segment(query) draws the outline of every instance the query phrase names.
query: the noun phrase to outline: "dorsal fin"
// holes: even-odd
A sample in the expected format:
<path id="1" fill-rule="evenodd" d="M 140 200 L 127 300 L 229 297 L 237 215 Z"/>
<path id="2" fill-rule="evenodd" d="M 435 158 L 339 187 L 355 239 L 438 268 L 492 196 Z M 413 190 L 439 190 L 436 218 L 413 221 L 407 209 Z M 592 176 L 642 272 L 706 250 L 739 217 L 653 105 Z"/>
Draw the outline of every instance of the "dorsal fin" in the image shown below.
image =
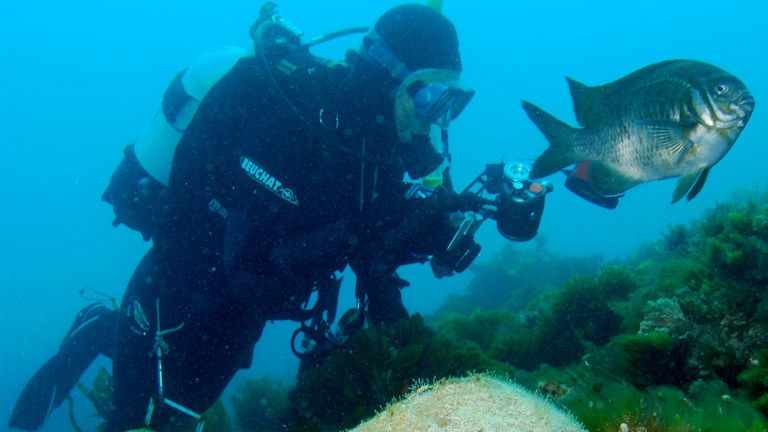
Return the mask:
<path id="1" fill-rule="evenodd" d="M 594 127 L 595 121 L 590 118 L 590 114 L 596 101 L 600 96 L 601 92 L 599 87 L 591 87 L 584 84 L 569 77 L 566 77 L 569 87 L 573 102 L 575 115 L 579 124 L 585 127 Z M 597 121 L 598 119 L 593 119 Z"/>

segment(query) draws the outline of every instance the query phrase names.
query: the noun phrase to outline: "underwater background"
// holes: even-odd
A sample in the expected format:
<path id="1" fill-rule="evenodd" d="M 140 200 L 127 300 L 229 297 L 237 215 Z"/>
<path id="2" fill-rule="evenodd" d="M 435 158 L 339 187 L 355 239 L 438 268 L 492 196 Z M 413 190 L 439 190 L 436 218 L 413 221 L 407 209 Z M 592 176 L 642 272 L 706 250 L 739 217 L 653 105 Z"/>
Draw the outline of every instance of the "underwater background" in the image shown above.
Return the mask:
<path id="1" fill-rule="evenodd" d="M 0 161 L 0 195 L 4 206 L 0 215 L 0 288 L 3 294 L 0 306 L 0 431 L 4 431 L 16 397 L 30 376 L 56 349 L 77 311 L 88 303 L 77 294 L 84 287 L 93 287 L 119 299 L 136 263 L 149 247 L 137 232 L 111 225 L 113 210 L 99 199 L 125 147 L 148 125 L 170 80 L 206 49 L 222 45 L 247 46 L 249 29 L 262 2 L 97 1 L 34 1 L 5 3 L 0 19 Z M 627 193 L 616 210 L 605 210 L 576 197 L 563 187 L 563 175 L 552 175 L 556 190 L 549 195 L 538 238 L 512 249 L 489 221 L 476 236 L 484 248 L 475 268 L 452 278 L 436 280 L 427 265 L 404 268 L 400 275 L 412 283 L 403 293 L 408 310 L 427 316 L 438 310 L 450 294 L 463 294 L 490 267 L 545 265 L 533 258 L 547 256 L 584 258 L 572 270 L 596 272 L 602 266 L 641 254 L 644 258 L 665 257 L 674 236 L 702 239 L 684 247 L 719 247 L 681 229 L 712 214 L 719 203 L 743 200 L 753 190 L 759 206 L 725 211 L 755 217 L 765 203 L 768 126 L 762 105 L 768 90 L 767 3 L 756 0 L 725 4 L 718 1 L 567 2 L 555 1 L 529 2 L 443 0 L 443 11 L 457 26 L 464 68 L 463 83 L 478 90 L 474 100 L 450 128 L 454 183 L 459 189 L 476 177 L 488 163 L 537 157 L 548 144 L 520 107 L 522 99 L 530 100 L 571 125 L 576 125 L 566 75 L 591 86 L 608 83 L 650 63 L 683 57 L 712 63 L 739 77 L 755 96 L 757 109 L 732 150 L 713 168 L 701 193 L 692 201 L 669 205 L 675 180 L 652 182 Z M 397 1 L 283 1 L 279 9 L 310 37 L 347 27 L 370 24 Z M 253 367 L 239 374 L 224 396 L 227 403 L 245 379 L 264 377 L 292 383 L 298 362 L 289 351 L 288 338 L 295 323 L 276 323 L 268 327 L 257 347 Z M 358 47 L 359 34 L 330 42 L 312 51 L 317 54 L 341 59 L 346 48 Z M 75 389 L 76 414 L 81 425 L 94 430 L 98 422 L 88 401 Z M 54 412 L 44 431 L 70 430 L 66 404 Z M 353 276 L 344 282 L 340 312 L 352 304 Z M 751 295 L 764 295 L 766 277 L 750 276 Z M 765 258 L 738 265 L 764 273 Z M 109 366 L 100 358 L 82 380 L 91 384 L 99 366 Z M 718 290 L 704 283 L 712 276 L 699 276 L 698 289 Z M 668 347 L 666 340 L 652 340 L 653 349 Z M 662 240 L 663 251 L 646 245 Z M 765 254 L 765 249 L 746 249 L 748 254 Z M 705 260 L 702 267 L 717 270 L 717 265 Z M 570 258 L 558 266 L 570 269 Z M 723 248 L 739 247 L 723 240 Z"/>

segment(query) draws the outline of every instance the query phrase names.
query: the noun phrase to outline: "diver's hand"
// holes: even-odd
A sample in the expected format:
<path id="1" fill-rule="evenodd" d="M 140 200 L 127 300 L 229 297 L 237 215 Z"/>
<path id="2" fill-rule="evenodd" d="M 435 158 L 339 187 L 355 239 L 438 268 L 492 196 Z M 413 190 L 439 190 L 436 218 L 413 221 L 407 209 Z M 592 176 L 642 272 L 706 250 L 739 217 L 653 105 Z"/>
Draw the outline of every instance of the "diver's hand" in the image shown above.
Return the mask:
<path id="1" fill-rule="evenodd" d="M 457 227 L 453 222 L 456 214 L 471 211 L 478 211 L 482 204 L 478 197 L 470 192 L 458 194 L 451 190 L 443 188 L 439 188 L 431 195 L 423 200 L 421 204 L 411 215 L 406 218 L 395 228 L 386 233 L 383 237 L 383 243 L 391 249 L 424 255 L 432 255 L 444 249 L 448 244 L 455 233 Z"/>
<path id="2" fill-rule="evenodd" d="M 445 250 L 456 232 L 455 215 L 465 211 L 476 211 L 482 206 L 477 196 L 471 193 L 458 194 L 442 187 L 422 201 L 418 207 L 395 227 L 387 231 L 373 240 L 357 246 L 350 261 L 353 268 L 365 269 L 368 273 L 385 274 L 391 272 L 401 265 L 426 260 L 414 258 L 430 256 Z"/>

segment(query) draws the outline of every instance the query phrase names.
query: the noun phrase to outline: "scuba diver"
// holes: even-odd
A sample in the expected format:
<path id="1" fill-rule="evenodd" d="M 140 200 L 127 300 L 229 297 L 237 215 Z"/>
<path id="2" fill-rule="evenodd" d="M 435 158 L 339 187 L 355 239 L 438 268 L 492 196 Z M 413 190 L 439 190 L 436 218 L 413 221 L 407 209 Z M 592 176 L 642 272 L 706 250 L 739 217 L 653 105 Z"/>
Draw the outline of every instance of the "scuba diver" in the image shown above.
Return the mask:
<path id="1" fill-rule="evenodd" d="M 384 13 L 366 32 L 358 49 L 348 51 L 344 62 L 334 62 L 312 55 L 308 49 L 322 38 L 304 43 L 301 32 L 278 12 L 275 3 L 266 3 L 250 31 L 254 44 L 248 50 L 225 48 L 205 53 L 171 82 L 163 97 L 161 111 L 136 141 L 127 147 L 102 199 L 113 205 L 116 225 L 125 224 L 154 244 L 135 269 L 118 310 L 96 305 L 82 310 L 58 352 L 29 382 L 16 404 L 9 425 L 24 430 L 39 429 L 52 409 L 60 404 L 98 352 L 113 358 L 113 409 L 105 430 L 111 432 L 143 428 L 162 430 L 174 415 L 192 416 L 203 429 L 202 413 L 213 404 L 238 370 L 250 367 L 254 348 L 267 321 L 292 320 L 301 323 L 291 342 L 305 369 L 321 362 L 330 350 L 342 347 L 349 335 L 364 325 L 390 324 L 409 317 L 399 291 L 409 284 L 395 272 L 401 265 L 429 261 L 438 279 L 465 270 L 481 250 L 473 237 L 483 219 L 496 219 L 499 232 L 507 239 L 525 241 L 536 235 L 550 183 L 529 178 L 530 164 L 522 162 L 492 164 L 460 193 L 454 192 L 449 173 L 448 126 L 467 105 L 475 92 L 460 85 L 462 65 L 455 27 L 445 16 L 430 7 L 414 4 L 397 6 Z M 356 273 L 356 307 L 343 315 L 340 329 L 335 335 L 328 330 L 334 321 L 342 272 L 348 266 Z M 300 338 L 305 351 L 295 349 Z"/>
<path id="2" fill-rule="evenodd" d="M 253 49 L 235 53 L 227 49 L 201 61 L 216 65 L 203 79 L 192 66 L 174 79 L 164 97 L 161 114 L 134 144 L 127 147 L 102 199 L 112 204 L 119 222 L 138 230 L 154 243 L 131 277 L 118 312 L 95 306 L 82 312 L 57 354 L 38 372 L 18 399 L 9 426 L 30 431 L 39 428 L 52 408 L 60 404 L 98 352 L 110 356 L 113 362 L 113 409 L 105 430 L 122 431 L 144 427 L 162 430 L 174 414 L 198 416 L 216 401 L 237 370 L 250 367 L 253 349 L 267 321 L 287 319 L 305 323 L 335 308 L 341 272 L 348 264 L 360 279 L 358 297 L 371 323 L 390 323 L 409 316 L 399 296 L 404 282 L 394 272 L 400 265 L 440 254 L 457 231 L 448 214 L 476 209 L 479 203 L 472 195 L 457 195 L 448 185 L 430 184 L 427 193 L 407 194 L 413 185 L 403 179 L 417 180 L 445 171 L 448 156 L 433 141 L 431 129 L 446 130 L 475 93 L 460 86 L 461 62 L 454 25 L 438 11 L 423 5 L 402 5 L 385 12 L 367 32 L 358 50 L 349 50 L 345 62 L 333 62 L 314 56 L 293 27 L 287 25 L 272 4 L 267 4 L 251 30 Z M 198 94 L 194 84 L 206 83 L 215 82 Z M 319 300 L 312 308 L 307 302 L 315 291 Z M 477 252 L 474 241 L 464 241 Z"/>

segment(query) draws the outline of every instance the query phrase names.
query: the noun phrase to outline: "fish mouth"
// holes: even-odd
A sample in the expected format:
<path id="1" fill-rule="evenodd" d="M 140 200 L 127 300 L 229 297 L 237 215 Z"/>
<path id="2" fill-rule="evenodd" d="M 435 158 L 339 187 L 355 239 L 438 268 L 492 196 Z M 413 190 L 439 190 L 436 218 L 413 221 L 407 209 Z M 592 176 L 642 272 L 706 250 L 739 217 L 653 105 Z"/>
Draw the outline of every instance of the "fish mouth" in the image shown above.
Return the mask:
<path id="1" fill-rule="evenodd" d="M 739 99 L 736 103 L 740 108 L 746 112 L 746 115 L 750 114 L 754 110 L 755 104 L 755 100 L 753 96 L 749 93 L 744 93 Z"/>
<path id="2" fill-rule="evenodd" d="M 701 122 L 709 127 L 721 129 L 743 128 L 751 115 L 755 105 L 755 101 L 752 95 L 748 91 L 744 91 L 736 98 L 729 100 L 717 100 L 714 95 L 707 91 L 702 93 L 696 92 L 692 92 L 693 102 L 693 107 Z"/>
<path id="3" fill-rule="evenodd" d="M 740 125 L 741 127 L 745 126 L 751 116 L 755 106 L 755 100 L 751 93 L 746 92 L 742 95 L 737 102 L 734 103 L 734 107 L 740 118 Z"/>
<path id="4" fill-rule="evenodd" d="M 736 128 L 740 129 L 744 127 L 750 118 L 755 106 L 755 101 L 753 96 L 748 92 L 744 92 L 738 99 L 731 101 L 727 106 L 722 107 L 714 100 L 710 94 L 707 94 L 712 112 L 713 110 L 711 119 L 715 127 L 726 129 Z"/>

